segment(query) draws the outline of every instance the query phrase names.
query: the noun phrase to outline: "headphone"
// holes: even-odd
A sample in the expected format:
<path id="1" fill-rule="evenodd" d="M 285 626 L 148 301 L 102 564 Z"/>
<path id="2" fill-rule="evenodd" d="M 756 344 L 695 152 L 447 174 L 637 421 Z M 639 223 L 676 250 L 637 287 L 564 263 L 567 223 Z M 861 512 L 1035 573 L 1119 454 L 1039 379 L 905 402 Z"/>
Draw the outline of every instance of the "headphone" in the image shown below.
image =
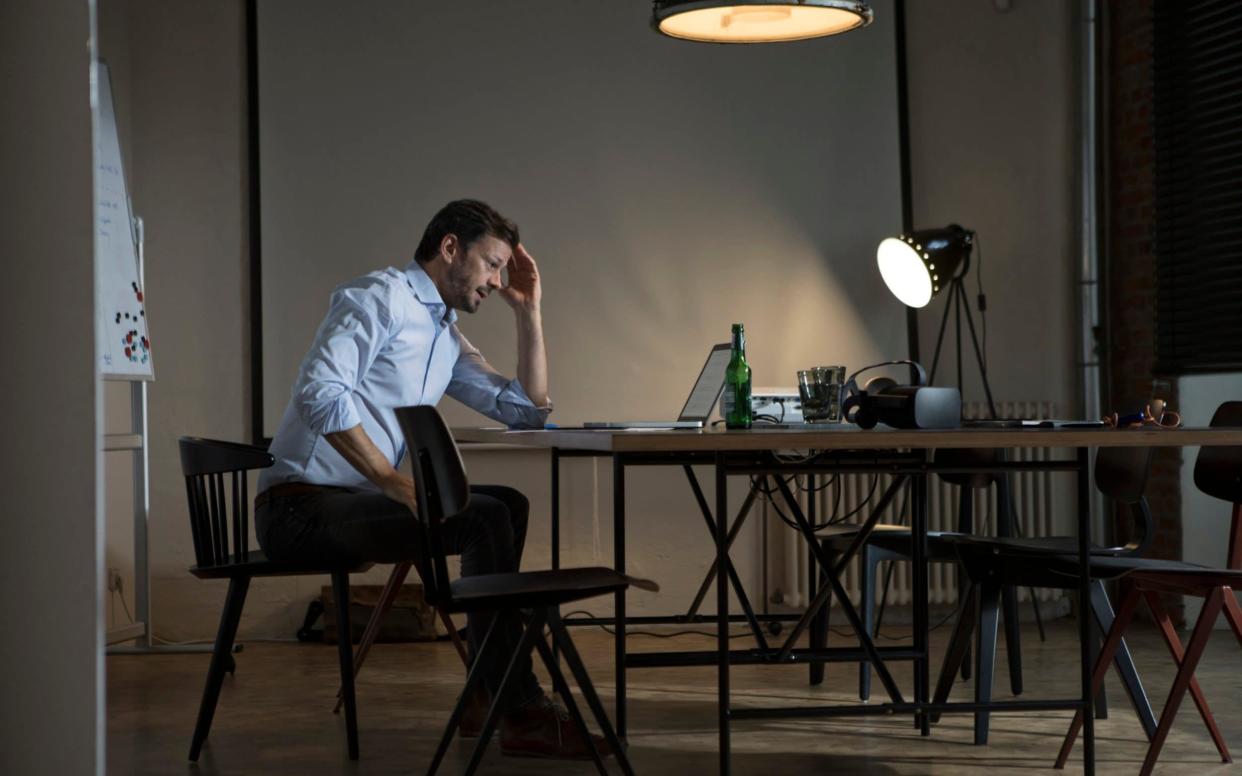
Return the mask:
<path id="1" fill-rule="evenodd" d="M 927 386 L 928 380 L 927 373 L 922 365 L 913 360 L 904 359 L 881 362 L 866 366 L 855 371 L 845 382 L 842 387 L 841 411 L 843 420 L 855 423 L 866 430 L 872 428 L 880 421 L 880 408 L 876 406 L 876 397 L 892 394 L 895 398 L 910 393 L 912 386 L 903 386 L 891 378 L 884 376 L 871 377 L 860 390 L 856 378 L 864 372 L 885 366 L 908 365 L 915 370 L 918 380 L 917 385 L 912 388 Z"/>

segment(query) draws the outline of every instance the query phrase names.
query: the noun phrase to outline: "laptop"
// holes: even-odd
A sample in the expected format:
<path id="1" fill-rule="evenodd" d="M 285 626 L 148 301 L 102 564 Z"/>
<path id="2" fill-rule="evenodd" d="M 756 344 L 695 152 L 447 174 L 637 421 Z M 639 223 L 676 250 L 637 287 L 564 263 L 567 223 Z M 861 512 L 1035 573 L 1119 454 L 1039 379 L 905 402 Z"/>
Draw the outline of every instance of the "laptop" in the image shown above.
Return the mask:
<path id="1" fill-rule="evenodd" d="M 650 428 L 699 429 L 704 427 L 723 391 L 726 371 L 731 357 L 731 343 L 722 343 L 713 346 L 677 420 L 673 421 L 641 421 L 609 422 L 597 421 L 584 423 L 584 429 L 637 429 Z"/>

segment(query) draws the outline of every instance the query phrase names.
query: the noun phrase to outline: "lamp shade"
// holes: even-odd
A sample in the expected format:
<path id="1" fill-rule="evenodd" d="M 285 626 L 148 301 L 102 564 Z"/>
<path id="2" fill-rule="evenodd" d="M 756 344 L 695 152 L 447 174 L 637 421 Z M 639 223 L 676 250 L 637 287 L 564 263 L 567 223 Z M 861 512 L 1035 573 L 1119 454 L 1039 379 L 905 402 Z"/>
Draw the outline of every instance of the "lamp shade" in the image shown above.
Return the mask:
<path id="1" fill-rule="evenodd" d="M 967 271 L 975 233 L 954 224 L 944 228 L 923 230 L 884 239 L 877 248 L 877 264 L 882 277 L 890 290 L 899 300 L 908 306 L 917 308 L 926 306 L 952 278 Z"/>
<path id="2" fill-rule="evenodd" d="M 832 35 L 868 25 L 874 17 L 866 0 L 654 0 L 652 24 L 660 32 L 671 37 L 695 41 L 722 43 L 752 43 L 790 41 Z"/>

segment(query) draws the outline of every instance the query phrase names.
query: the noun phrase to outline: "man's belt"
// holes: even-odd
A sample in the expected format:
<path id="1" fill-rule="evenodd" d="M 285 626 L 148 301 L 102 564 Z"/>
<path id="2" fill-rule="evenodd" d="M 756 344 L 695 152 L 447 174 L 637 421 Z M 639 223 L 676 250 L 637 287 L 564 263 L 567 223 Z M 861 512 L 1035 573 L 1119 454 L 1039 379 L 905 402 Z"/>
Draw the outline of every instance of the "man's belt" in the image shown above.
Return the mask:
<path id="1" fill-rule="evenodd" d="M 275 485 L 265 490 L 256 496 L 254 503 L 256 509 L 268 503 L 271 499 L 276 498 L 290 497 L 315 493 L 340 492 L 348 492 L 349 489 L 337 486 L 329 486 L 298 482 L 288 482 Z"/>

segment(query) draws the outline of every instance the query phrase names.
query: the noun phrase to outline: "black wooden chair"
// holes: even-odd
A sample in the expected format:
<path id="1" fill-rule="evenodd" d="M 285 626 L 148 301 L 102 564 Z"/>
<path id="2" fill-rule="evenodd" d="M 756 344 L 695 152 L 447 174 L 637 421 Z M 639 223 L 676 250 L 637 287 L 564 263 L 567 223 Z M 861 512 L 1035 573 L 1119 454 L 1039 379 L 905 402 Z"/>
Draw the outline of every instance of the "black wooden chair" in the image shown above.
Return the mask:
<path id="1" fill-rule="evenodd" d="M 1007 477 L 1003 472 L 946 472 L 937 476 L 960 490 L 956 532 L 928 531 L 928 562 L 958 562 L 954 541 L 957 535 L 975 533 L 974 492 L 996 486 L 998 510 L 996 530 L 999 537 L 1016 536 L 1016 518 L 1012 511 Z M 911 556 L 912 531 L 905 525 L 879 524 L 861 550 L 860 587 L 861 620 L 868 633 L 874 636 L 876 624 L 877 573 L 880 561 L 908 561 Z M 999 605 L 1003 613 L 1011 689 L 1015 696 L 1023 692 L 1017 593 L 1014 587 L 1002 589 Z M 936 451 L 936 463 L 949 465 L 978 466 L 1004 460 L 1004 452 L 998 449 L 944 449 Z M 831 558 L 848 551 L 858 533 L 858 526 L 846 524 L 829 528 L 820 533 L 821 547 Z M 826 605 L 812 626 L 813 646 L 826 645 L 828 627 L 828 610 Z M 859 666 L 859 698 L 869 700 L 871 683 L 871 663 L 862 661 Z M 811 684 L 822 683 L 824 666 L 813 662 L 811 666 Z M 957 589 L 963 594 L 967 586 L 959 569 Z M 962 664 L 962 679 L 970 678 L 969 661 Z"/>
<path id="2" fill-rule="evenodd" d="M 1242 587 L 1242 446 L 1204 446 L 1198 454 L 1194 472 L 1195 485 L 1203 492 L 1233 505 L 1225 569 L 1210 568 L 1177 561 L 1145 560 L 1120 558 L 1092 560 L 1091 575 L 1109 578 L 1122 577 L 1125 591 L 1114 622 L 1097 659 L 1092 676 L 1093 689 L 1101 686 L 1112 654 L 1123 644 L 1123 636 L 1141 600 L 1145 601 L 1158 626 L 1178 670 L 1154 733 L 1148 732 L 1149 746 L 1140 774 L 1151 774 L 1184 696 L 1189 691 L 1223 762 L 1232 762 L 1228 748 L 1193 674 L 1206 646 L 1218 615 L 1223 611 L 1236 639 L 1242 644 L 1242 612 L 1233 591 Z M 1190 595 L 1205 599 L 1188 644 L 1184 648 L 1161 601 L 1161 594 Z M 1213 416 L 1210 426 L 1242 428 L 1242 400 L 1223 403 Z M 1082 724 L 1081 712 L 1074 717 L 1054 767 L 1063 768 Z M 1059 558 L 1055 565 L 1073 568 L 1070 573 L 1077 574 L 1076 559 Z"/>
<path id="3" fill-rule="evenodd" d="M 994 620 L 976 613 L 990 611 L 1002 585 L 1016 585 L 1076 590 L 1078 583 L 1077 572 L 1067 573 L 1061 564 L 1051 564 L 1052 557 L 1072 557 L 1077 564 L 1077 538 L 1064 536 L 1012 539 L 966 536 L 959 539 L 956 546 L 970 581 L 965 604 L 950 640 L 933 697 L 934 702 L 946 701 L 958 670 L 967 653 L 973 635 L 977 634 L 975 702 L 985 703 L 991 700 L 991 681 L 996 643 Z M 1151 563 L 1139 557 L 1149 545 L 1154 532 L 1154 523 L 1143 495 L 1151 463 L 1151 449 L 1138 447 L 1103 447 L 1097 453 L 1094 472 L 1095 485 L 1117 508 L 1127 507 L 1132 519 L 1131 531 L 1136 537 L 1126 544 L 1114 547 L 1090 547 L 1092 565 Z M 1148 737 L 1155 734 L 1157 723 L 1125 642 L 1119 642 L 1111 657 L 1133 707 Z M 1116 574 L 1093 574 L 1090 589 L 1091 616 L 1097 633 L 1105 635 L 1114 624 L 1115 615 L 1103 583 Z M 975 712 L 975 744 L 987 744 L 990 712 Z M 1098 653 L 1098 640 L 1092 639 L 1092 651 Z"/>
<path id="4" fill-rule="evenodd" d="M 418 520 L 425 538 L 417 565 L 430 572 L 424 579 L 427 602 L 450 612 L 495 611 L 494 623 L 513 619 L 504 615 L 518 613 L 524 621 L 521 637 L 512 655 L 466 769 L 467 774 L 475 773 L 496 727 L 510 691 L 517 679 L 515 667 L 523 656 L 537 650 L 581 735 L 588 741 L 593 740 L 558 663 L 542 634 L 545 627 L 550 630 L 553 645 L 564 659 L 624 773 L 633 774 L 628 756 L 607 716 L 559 612 L 559 605 L 622 591 L 631 585 L 653 591 L 658 590 L 656 583 L 627 576 L 609 568 L 593 567 L 469 576 L 450 582 L 439 523 L 462 512 L 469 504 L 469 485 L 459 452 L 439 413 L 431 406 L 411 406 L 395 410 L 410 452 L 419 510 Z M 483 679 L 480 667 L 493 663 L 492 651 L 503 648 L 501 639 L 493 640 L 487 633 L 427 772 L 435 774 L 458 728 L 468 698 Z M 591 752 L 598 771 L 605 773 L 601 755 L 592 747 Z"/>
<path id="5" fill-rule="evenodd" d="M 1023 693 L 1016 594 L 1019 587 L 1067 587 L 1065 579 L 980 585 L 964 580 L 959 566 L 958 588 L 963 602 L 934 696 L 939 702 L 946 698 L 957 675 L 970 679 L 971 634 L 976 633 L 975 688 L 976 702 L 990 700 L 994 679 L 997 639 L 1003 614 L 1011 689 L 1014 696 Z M 1042 554 L 1076 552 L 1075 536 L 1017 537 L 1007 477 L 1001 472 L 983 473 L 943 473 L 942 479 L 961 488 L 958 532 L 929 532 L 928 555 L 930 562 L 960 562 L 960 545 L 964 542 L 1002 545 Z M 1103 467 L 1097 462 L 1096 477 L 1101 489 L 1130 505 L 1133 516 L 1132 540 L 1121 546 L 1092 546 L 1092 556 L 1141 556 L 1154 538 L 1154 525 L 1141 491 L 1116 492 L 1119 477 L 1139 476 L 1144 483 L 1151 451 L 1130 449 L 1103 452 Z M 876 569 L 879 559 L 909 559 L 910 529 L 900 526 L 879 526 L 865 550 L 863 561 L 863 623 L 872 632 Z M 1128 649 L 1122 641 L 1114 658 L 1125 690 L 1148 736 L 1154 735 L 1157 723 Z M 996 485 L 998 509 L 997 536 L 991 540 L 974 533 L 971 491 Z M 975 466 L 1003 460 L 999 450 L 938 450 L 936 456 L 937 463 Z M 1101 640 L 1113 622 L 1114 614 L 1103 584 L 1096 581 L 1091 589 L 1092 625 Z M 974 742 L 979 745 L 987 744 L 990 716 L 986 711 L 975 715 Z M 824 546 L 838 551 L 849 530 L 825 536 Z M 1096 714 L 1102 719 L 1107 717 L 1107 702 L 1102 686 L 1096 694 Z M 863 663 L 860 675 L 860 698 L 869 691 L 869 664 Z"/>
<path id="6" fill-rule="evenodd" d="M 234 671 L 231 653 L 250 582 L 253 577 L 331 574 L 337 614 L 338 649 L 345 706 L 349 759 L 358 759 L 358 741 L 349 617 L 349 573 L 367 570 L 371 563 L 349 567 L 270 562 L 262 551 L 249 549 L 249 498 L 247 494 L 247 472 L 272 466 L 274 459 L 265 449 L 243 444 L 188 437 L 179 439 L 182 469 L 185 479 L 196 564 L 188 570 L 199 579 L 229 579 L 228 592 L 221 618 L 189 754 L 190 761 L 196 761 L 209 733 L 225 673 Z"/>

